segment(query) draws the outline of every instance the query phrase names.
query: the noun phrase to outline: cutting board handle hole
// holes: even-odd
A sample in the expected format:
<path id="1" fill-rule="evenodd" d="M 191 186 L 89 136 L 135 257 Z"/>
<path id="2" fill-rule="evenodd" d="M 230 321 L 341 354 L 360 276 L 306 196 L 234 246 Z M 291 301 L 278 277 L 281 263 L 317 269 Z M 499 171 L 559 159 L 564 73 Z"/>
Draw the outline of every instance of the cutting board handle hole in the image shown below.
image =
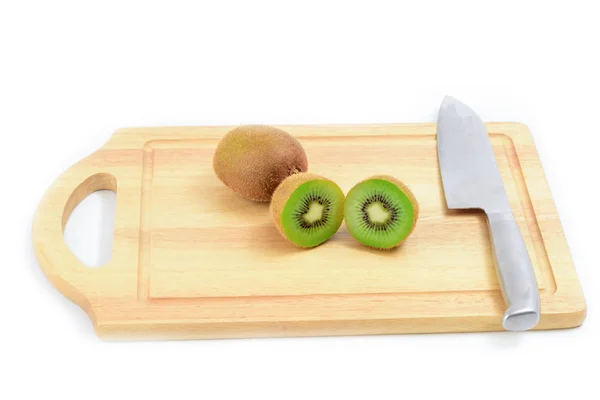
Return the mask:
<path id="1" fill-rule="evenodd" d="M 110 174 L 98 174 L 89 178 L 80 185 L 71 196 L 64 212 L 63 219 L 64 228 L 63 233 L 65 242 L 72 253 L 85 265 L 92 268 L 104 266 L 111 260 L 114 237 L 114 232 L 116 208 L 116 179 Z"/>

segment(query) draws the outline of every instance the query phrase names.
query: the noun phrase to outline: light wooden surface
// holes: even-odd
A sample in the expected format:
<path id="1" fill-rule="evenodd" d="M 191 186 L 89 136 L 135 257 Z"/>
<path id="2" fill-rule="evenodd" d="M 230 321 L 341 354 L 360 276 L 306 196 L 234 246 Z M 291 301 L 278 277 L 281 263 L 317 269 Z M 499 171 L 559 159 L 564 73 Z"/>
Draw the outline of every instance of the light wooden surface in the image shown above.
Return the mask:
<path id="1" fill-rule="evenodd" d="M 212 157 L 219 138 L 233 127 L 189 127 L 120 129 L 102 148 L 68 170 L 49 188 L 36 213 L 33 230 L 35 253 L 44 272 L 58 290 L 82 307 L 89 315 L 99 336 L 108 339 L 169 339 L 487 331 L 500 330 L 504 306 L 496 276 L 485 217 L 478 211 L 449 211 L 445 206 L 438 165 L 434 124 L 391 124 L 387 125 L 279 126 L 297 137 L 307 152 L 310 171 L 336 181 L 346 193 L 354 184 L 371 175 L 390 174 L 404 181 L 414 192 L 421 206 L 420 218 L 413 233 L 400 248 L 388 252 L 369 249 L 354 241 L 343 225 L 334 237 L 317 248 L 306 250 L 295 247 L 280 236 L 271 219 L 267 204 L 244 200 L 222 184 L 212 172 Z M 558 216 L 529 131 L 523 124 L 493 123 L 487 125 L 507 193 L 533 263 L 540 290 L 542 315 L 538 330 L 580 326 L 586 315 L 585 303 Z M 67 249 L 62 230 L 73 208 L 91 192 L 101 189 L 117 191 L 116 216 L 112 259 L 106 266 L 88 269 Z"/>

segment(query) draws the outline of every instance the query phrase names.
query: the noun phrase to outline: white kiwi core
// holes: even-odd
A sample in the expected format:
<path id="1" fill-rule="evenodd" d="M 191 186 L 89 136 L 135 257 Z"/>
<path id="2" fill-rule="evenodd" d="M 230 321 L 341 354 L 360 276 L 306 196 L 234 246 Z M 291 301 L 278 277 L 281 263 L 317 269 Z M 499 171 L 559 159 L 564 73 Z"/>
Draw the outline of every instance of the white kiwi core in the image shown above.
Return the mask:
<path id="1" fill-rule="evenodd" d="M 309 223 L 313 223 L 321 219 L 322 219 L 324 206 L 318 203 L 318 202 L 314 202 L 310 204 L 309 209 L 303 216 L 304 220 Z"/>
<path id="2" fill-rule="evenodd" d="M 381 224 L 386 222 L 390 217 L 390 212 L 386 210 L 380 202 L 375 202 L 366 207 L 366 212 L 370 221 L 374 223 L 379 223 Z"/>

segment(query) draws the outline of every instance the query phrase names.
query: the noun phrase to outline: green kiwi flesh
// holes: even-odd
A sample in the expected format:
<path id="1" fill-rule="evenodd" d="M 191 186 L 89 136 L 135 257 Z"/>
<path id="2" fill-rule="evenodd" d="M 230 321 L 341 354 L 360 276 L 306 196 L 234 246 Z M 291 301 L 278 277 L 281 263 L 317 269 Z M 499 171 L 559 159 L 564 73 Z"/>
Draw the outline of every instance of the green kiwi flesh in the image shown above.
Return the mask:
<path id="1" fill-rule="evenodd" d="M 407 238 L 415 227 L 418 216 L 418 205 L 412 192 L 401 182 L 391 177 L 382 176 L 368 179 L 361 182 L 352 188 L 346 196 L 344 213 L 347 229 L 356 240 L 370 247 L 381 249 L 390 249 L 399 245 Z"/>
<path id="2" fill-rule="evenodd" d="M 299 247 L 309 248 L 314 247 L 326 241 L 337 232 L 343 220 L 344 194 L 340 187 L 331 181 L 313 174 L 304 173 L 293 176 L 286 179 L 274 193 L 272 201 L 272 207 L 278 228 L 285 238 Z"/>

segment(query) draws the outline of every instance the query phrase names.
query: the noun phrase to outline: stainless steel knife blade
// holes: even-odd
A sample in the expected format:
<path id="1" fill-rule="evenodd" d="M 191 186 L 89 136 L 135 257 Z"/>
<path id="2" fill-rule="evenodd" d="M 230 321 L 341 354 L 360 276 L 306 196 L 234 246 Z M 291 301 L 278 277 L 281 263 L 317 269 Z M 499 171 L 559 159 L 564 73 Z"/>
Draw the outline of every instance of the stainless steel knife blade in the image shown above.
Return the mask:
<path id="1" fill-rule="evenodd" d="M 510 206 L 485 125 L 473 110 L 454 98 L 447 96 L 443 101 L 439 110 L 437 132 L 438 155 L 444 191 L 448 208 L 453 209 L 482 209 L 487 215 L 498 276 L 504 297 L 508 307 L 501 323 L 506 330 L 517 331 L 532 329 L 538 324 L 540 316 L 540 303 L 537 283 L 529 255 Z"/>
<path id="2" fill-rule="evenodd" d="M 485 125 L 477 115 L 468 107 L 452 97 L 447 96 L 441 104 L 438 119 L 438 153 L 443 185 L 448 208 L 480 208 L 488 212 L 510 212 L 511 210 Z"/>

